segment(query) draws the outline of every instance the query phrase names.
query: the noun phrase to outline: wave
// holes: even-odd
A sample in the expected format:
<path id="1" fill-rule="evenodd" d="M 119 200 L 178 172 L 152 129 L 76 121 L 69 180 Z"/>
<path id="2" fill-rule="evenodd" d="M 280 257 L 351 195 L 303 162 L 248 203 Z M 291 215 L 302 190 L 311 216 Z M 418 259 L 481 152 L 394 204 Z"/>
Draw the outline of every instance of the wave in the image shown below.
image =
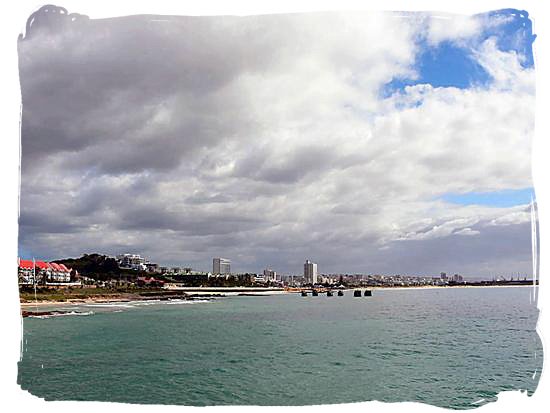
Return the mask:
<path id="1" fill-rule="evenodd" d="M 110 307 L 119 308 L 133 308 L 133 305 L 130 303 L 123 303 L 117 302 L 119 303 L 103 303 L 85 304 L 86 307 L 93 307 L 112 308 Z"/>
<path id="2" fill-rule="evenodd" d="M 56 317 L 67 316 L 87 316 L 96 314 L 92 311 L 82 312 L 73 311 L 69 311 L 71 312 L 58 312 L 60 313 L 55 312 L 50 314 L 42 315 L 28 315 L 28 318 L 33 318 L 44 319 Z"/>
<path id="3" fill-rule="evenodd" d="M 183 299 L 185 300 L 172 300 L 164 302 L 165 304 L 170 305 L 174 305 L 185 304 L 189 305 L 191 304 L 208 303 L 212 301 L 210 300 L 187 300 Z"/>

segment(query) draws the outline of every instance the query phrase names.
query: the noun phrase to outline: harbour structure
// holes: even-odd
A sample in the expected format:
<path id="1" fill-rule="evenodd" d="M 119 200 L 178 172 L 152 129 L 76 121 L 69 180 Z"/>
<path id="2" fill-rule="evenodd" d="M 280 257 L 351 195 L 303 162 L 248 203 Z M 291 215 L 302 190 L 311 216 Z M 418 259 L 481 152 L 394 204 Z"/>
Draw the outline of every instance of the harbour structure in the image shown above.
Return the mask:
<path id="1" fill-rule="evenodd" d="M 312 262 L 308 260 L 307 259 L 304 265 L 304 276 L 306 283 L 315 284 L 317 283 L 317 264 Z"/>
<path id="2" fill-rule="evenodd" d="M 214 259 L 213 257 L 213 274 L 216 275 L 226 275 L 230 274 L 230 267 L 231 261 L 228 259 L 223 258 L 219 257 L 215 257 Z"/>

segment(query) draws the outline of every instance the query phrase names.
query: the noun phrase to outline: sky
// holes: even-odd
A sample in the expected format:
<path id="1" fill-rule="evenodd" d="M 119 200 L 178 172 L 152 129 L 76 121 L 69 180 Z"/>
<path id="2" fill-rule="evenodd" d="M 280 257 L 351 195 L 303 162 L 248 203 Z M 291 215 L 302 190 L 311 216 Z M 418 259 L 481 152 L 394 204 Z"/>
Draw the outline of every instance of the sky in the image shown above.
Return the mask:
<path id="1" fill-rule="evenodd" d="M 49 7 L 32 16 L 18 46 L 22 98 L 19 254 L 25 258 L 58 259 L 96 252 L 112 255 L 127 252 L 141 254 L 154 262 L 211 271 L 212 257 L 230 258 L 233 271 L 260 272 L 268 266 L 283 274 L 301 274 L 306 258 L 318 263 L 319 273 L 364 273 L 436 275 L 443 271 L 473 277 L 532 275 L 531 206 L 534 192 L 531 174 L 531 147 L 534 131 L 535 77 L 532 48 L 535 37 L 526 11 L 502 10 L 473 16 L 415 13 L 336 12 L 235 17 L 135 16 L 93 20 L 70 11 Z"/>

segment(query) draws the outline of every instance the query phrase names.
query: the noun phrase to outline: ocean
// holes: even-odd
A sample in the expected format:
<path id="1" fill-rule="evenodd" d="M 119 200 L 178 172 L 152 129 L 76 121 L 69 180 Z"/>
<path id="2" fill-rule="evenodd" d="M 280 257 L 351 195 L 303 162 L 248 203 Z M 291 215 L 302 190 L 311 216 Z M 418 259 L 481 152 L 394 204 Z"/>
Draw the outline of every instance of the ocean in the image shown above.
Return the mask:
<path id="1" fill-rule="evenodd" d="M 351 290 L 342 297 L 335 296 L 302 297 L 298 294 L 226 297 L 204 302 L 173 301 L 78 305 L 70 307 L 83 314 L 43 318 L 24 318 L 22 358 L 19 364 L 18 383 L 32 394 L 47 400 L 75 400 L 203 406 L 212 405 L 301 405 L 345 403 L 375 400 L 386 402 L 416 401 L 447 408 L 470 409 L 495 400 L 500 391 L 521 389 L 530 395 L 536 390 L 543 362 L 542 344 L 535 329 L 538 313 L 530 287 L 403 289 L 375 290 L 372 297 L 354 297 Z"/>

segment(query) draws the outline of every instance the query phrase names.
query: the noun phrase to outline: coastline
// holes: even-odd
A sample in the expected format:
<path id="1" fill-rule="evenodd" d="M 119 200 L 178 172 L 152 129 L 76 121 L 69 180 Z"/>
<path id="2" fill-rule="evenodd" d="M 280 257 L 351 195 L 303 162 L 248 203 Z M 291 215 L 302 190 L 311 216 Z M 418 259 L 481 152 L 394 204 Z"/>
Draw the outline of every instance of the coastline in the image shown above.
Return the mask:
<path id="1" fill-rule="evenodd" d="M 183 288 L 178 290 L 176 294 L 141 295 L 134 293 L 123 293 L 110 296 L 101 295 L 84 298 L 68 298 L 60 300 L 43 299 L 31 300 L 20 300 L 20 305 L 22 310 L 28 310 L 32 308 L 65 305 L 93 304 L 108 303 L 120 303 L 138 301 L 169 300 L 174 299 L 193 300 L 199 298 L 234 297 L 237 296 L 263 296 L 287 294 L 296 294 L 300 291 L 274 290 L 244 291 L 240 288 L 231 289 L 227 288 L 222 291 L 211 289 L 197 289 L 187 290 Z M 413 290 L 463 288 L 513 288 L 520 287 L 529 288 L 538 287 L 538 285 L 529 284 L 531 285 L 487 285 L 483 286 L 469 285 L 439 286 L 398 286 L 386 287 L 382 286 L 362 287 L 355 287 L 345 288 L 344 291 L 361 290 L 382 290 L 386 291 L 395 290 Z"/>
<path id="2" fill-rule="evenodd" d="M 521 285 L 515 284 L 510 285 L 464 285 L 442 286 L 406 286 L 384 287 L 380 287 L 376 286 L 370 287 L 361 287 L 356 289 L 386 290 L 406 290 L 429 289 L 443 289 L 466 288 L 514 288 L 518 287 L 529 288 L 538 287 L 538 284 L 525 284 Z M 351 288 L 351 290 L 355 288 Z"/>
<path id="3" fill-rule="evenodd" d="M 188 290 L 184 289 L 155 291 L 144 291 L 145 295 L 141 295 L 138 293 L 122 293 L 109 295 L 105 295 L 89 296 L 85 298 L 66 298 L 58 300 L 52 299 L 20 299 L 20 305 L 22 310 L 29 310 L 33 308 L 42 307 L 66 305 L 68 306 L 73 305 L 109 303 L 120 303 L 142 301 L 168 301 L 176 299 L 181 300 L 194 300 L 204 298 L 231 297 L 236 296 L 261 296 L 285 294 L 290 294 L 294 292 L 282 290 L 264 290 L 254 291 L 250 289 L 245 290 L 238 288 L 221 290 L 207 288 L 201 289 L 192 289 Z"/>

